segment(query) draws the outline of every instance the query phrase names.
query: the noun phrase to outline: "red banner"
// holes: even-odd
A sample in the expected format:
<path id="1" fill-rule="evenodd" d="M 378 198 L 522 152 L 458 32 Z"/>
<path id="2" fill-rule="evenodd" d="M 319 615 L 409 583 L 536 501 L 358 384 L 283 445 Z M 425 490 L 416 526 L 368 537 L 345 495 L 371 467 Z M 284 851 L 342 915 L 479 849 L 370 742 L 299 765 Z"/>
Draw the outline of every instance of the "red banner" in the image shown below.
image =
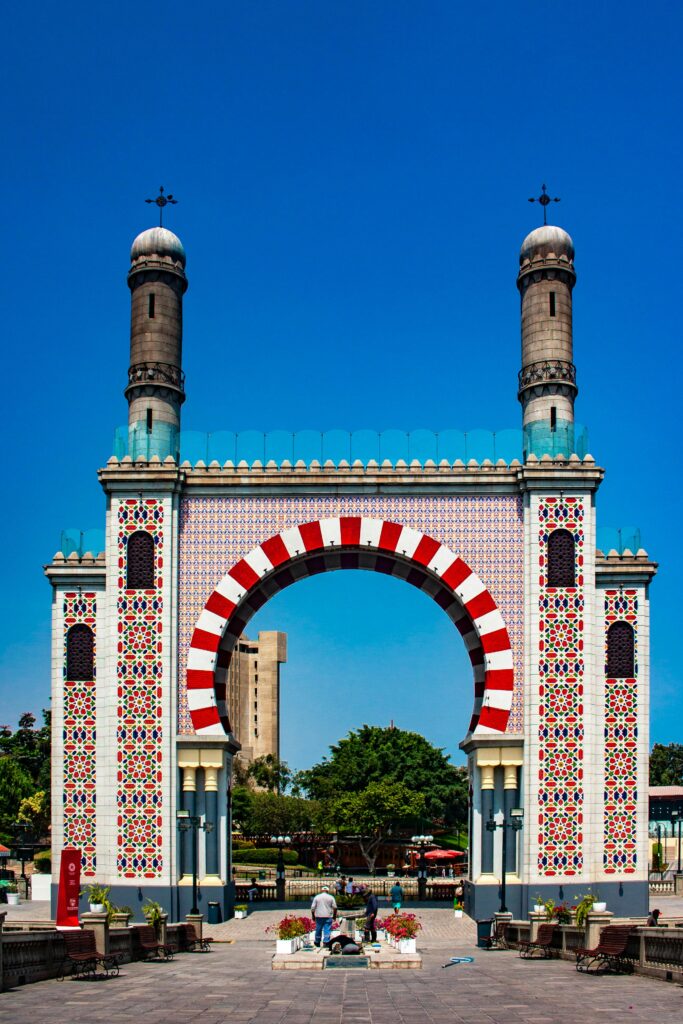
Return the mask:
<path id="1" fill-rule="evenodd" d="M 80 886 L 81 851 L 74 848 L 65 848 L 62 852 L 58 893 L 56 927 L 79 927 L 78 911 Z"/>

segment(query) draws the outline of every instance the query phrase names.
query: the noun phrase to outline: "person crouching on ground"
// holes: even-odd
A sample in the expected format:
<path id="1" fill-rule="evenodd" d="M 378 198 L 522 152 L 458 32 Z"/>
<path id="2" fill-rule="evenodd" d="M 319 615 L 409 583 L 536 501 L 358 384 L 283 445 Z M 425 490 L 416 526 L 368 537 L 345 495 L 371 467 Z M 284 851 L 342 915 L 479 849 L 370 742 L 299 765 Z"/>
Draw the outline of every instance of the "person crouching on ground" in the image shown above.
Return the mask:
<path id="1" fill-rule="evenodd" d="M 321 891 L 314 898 L 311 905 L 311 914 L 315 921 L 315 930 L 314 945 L 319 948 L 322 940 L 323 944 L 328 943 L 330 939 L 332 922 L 337 916 L 337 906 L 336 901 L 329 891 L 329 886 L 325 884 L 321 887 Z"/>

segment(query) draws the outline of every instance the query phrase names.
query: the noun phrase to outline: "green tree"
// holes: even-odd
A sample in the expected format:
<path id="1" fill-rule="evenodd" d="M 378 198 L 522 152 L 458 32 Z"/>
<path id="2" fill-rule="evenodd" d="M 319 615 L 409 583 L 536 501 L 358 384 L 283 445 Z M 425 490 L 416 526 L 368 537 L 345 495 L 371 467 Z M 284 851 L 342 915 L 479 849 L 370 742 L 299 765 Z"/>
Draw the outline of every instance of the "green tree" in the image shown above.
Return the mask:
<path id="1" fill-rule="evenodd" d="M 397 826 L 420 817 L 425 811 L 425 797 L 404 782 L 384 781 L 372 782 L 359 792 L 346 792 L 324 804 L 318 822 L 323 829 L 354 836 L 358 841 L 369 872 L 373 872 L 377 855 L 382 842 Z"/>
<path id="2" fill-rule="evenodd" d="M 50 802 L 48 794 L 44 791 L 38 791 L 31 796 L 24 798 L 20 804 L 17 815 L 17 821 L 29 823 L 36 838 L 46 837 L 50 823 Z"/>
<path id="3" fill-rule="evenodd" d="M 654 744 L 650 757 L 649 782 L 650 786 L 683 786 L 683 744 L 673 743 L 668 745 Z"/>
<path id="4" fill-rule="evenodd" d="M 278 793 L 284 793 L 292 779 L 292 774 L 286 762 L 282 761 L 274 755 L 270 753 L 259 757 L 250 763 L 247 770 L 249 779 L 253 780 L 255 785 L 263 789 Z"/>
<path id="5" fill-rule="evenodd" d="M 467 770 L 450 764 L 449 757 L 418 733 L 397 729 L 364 725 L 331 747 L 330 757 L 297 775 L 297 780 L 309 797 L 325 801 L 334 800 L 339 793 L 362 793 L 372 782 L 403 782 L 410 790 L 424 794 L 424 814 L 431 821 L 450 826 L 463 826 L 467 820 L 468 789 Z"/>
<path id="6" fill-rule="evenodd" d="M 233 817 L 244 835 L 250 837 L 262 837 L 274 834 L 290 834 L 311 830 L 315 819 L 320 813 L 319 804 L 315 801 L 280 795 L 275 793 L 244 790 L 239 793 L 237 810 L 235 806 L 235 791 L 233 795 Z"/>
<path id="7" fill-rule="evenodd" d="M 2 841 L 7 842 L 11 837 L 11 826 L 16 821 L 20 806 L 23 800 L 34 792 L 34 784 L 29 774 L 10 757 L 4 755 L 0 760 L 0 831 L 3 837 Z"/>

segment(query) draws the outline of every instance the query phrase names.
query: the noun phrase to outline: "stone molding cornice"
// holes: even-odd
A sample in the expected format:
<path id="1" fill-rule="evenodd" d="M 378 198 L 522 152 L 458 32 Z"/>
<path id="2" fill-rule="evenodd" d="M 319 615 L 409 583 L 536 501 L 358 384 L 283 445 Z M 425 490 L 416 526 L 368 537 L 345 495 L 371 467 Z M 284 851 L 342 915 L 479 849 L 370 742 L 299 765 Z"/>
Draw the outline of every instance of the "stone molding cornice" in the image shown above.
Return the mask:
<path id="1" fill-rule="evenodd" d="M 508 465 L 501 460 L 494 465 L 490 460 L 436 464 L 432 462 L 387 464 L 321 465 L 316 462 L 278 465 L 214 463 L 207 466 L 201 462 L 192 467 L 188 462 L 178 466 L 171 459 L 142 461 L 110 459 L 106 467 L 99 470 L 99 478 L 105 492 L 164 491 L 209 495 L 227 491 L 234 494 L 340 493 L 382 493 L 463 494 L 484 493 L 513 494 L 533 490 L 597 490 L 605 472 L 587 455 L 583 461 L 573 454 L 569 459 L 544 456 L 539 460 L 533 455 L 524 466 L 516 460 Z"/>
<path id="2" fill-rule="evenodd" d="M 595 565 L 597 583 L 600 587 L 625 583 L 628 585 L 649 584 L 658 571 L 658 563 L 650 560 L 647 553 L 642 549 L 635 554 L 627 550 L 621 555 L 614 551 L 610 552 L 606 555 L 601 551 L 597 550 Z"/>
<path id="3" fill-rule="evenodd" d="M 65 557 L 58 551 L 53 558 L 52 562 L 42 567 L 44 573 L 54 588 L 61 585 L 69 587 L 98 586 L 105 586 L 106 580 L 106 570 L 104 554 L 97 557 L 90 557 L 86 554 L 81 558 L 71 556 Z"/>

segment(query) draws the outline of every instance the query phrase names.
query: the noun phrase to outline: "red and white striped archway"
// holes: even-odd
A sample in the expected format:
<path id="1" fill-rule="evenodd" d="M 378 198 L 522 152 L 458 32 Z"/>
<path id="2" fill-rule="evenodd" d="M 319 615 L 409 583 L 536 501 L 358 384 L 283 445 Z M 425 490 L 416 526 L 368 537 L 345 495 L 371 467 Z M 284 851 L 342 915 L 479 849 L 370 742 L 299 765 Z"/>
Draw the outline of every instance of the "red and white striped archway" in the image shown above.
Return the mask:
<path id="1" fill-rule="evenodd" d="M 474 735 L 504 733 L 508 722 L 514 681 L 512 652 L 506 626 L 492 596 L 477 575 L 456 554 L 436 540 L 406 525 L 363 517 L 341 517 L 304 523 L 281 532 L 255 547 L 223 577 L 207 601 L 194 629 L 187 664 L 187 701 L 196 734 L 223 734 L 230 729 L 226 699 L 227 670 L 235 643 L 256 611 L 274 594 L 306 576 L 338 569 L 364 569 L 396 576 L 428 593 L 445 611 L 463 637 L 474 671 L 474 708 L 469 730 Z"/>

